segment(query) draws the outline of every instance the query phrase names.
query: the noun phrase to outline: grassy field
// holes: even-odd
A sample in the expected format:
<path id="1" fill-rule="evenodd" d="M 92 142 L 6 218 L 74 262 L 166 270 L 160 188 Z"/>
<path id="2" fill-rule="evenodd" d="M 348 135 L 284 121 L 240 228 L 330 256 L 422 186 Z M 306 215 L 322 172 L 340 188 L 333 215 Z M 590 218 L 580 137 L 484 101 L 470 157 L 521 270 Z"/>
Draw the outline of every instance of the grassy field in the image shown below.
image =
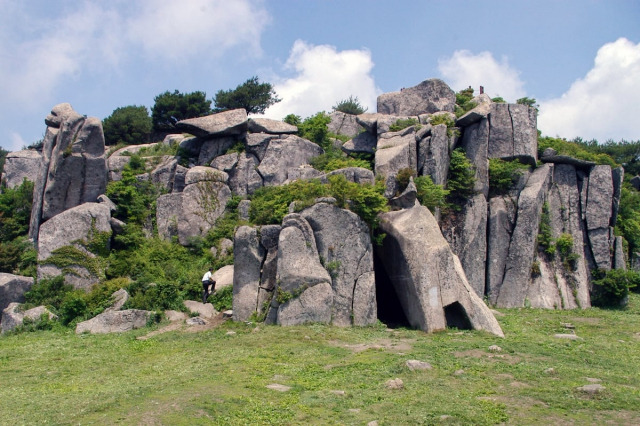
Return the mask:
<path id="1" fill-rule="evenodd" d="M 481 332 L 451 330 L 430 335 L 414 330 L 379 327 L 345 329 L 316 325 L 300 327 L 282 327 L 226 322 L 215 328 L 195 333 L 179 330 L 158 334 L 144 340 L 138 339 L 160 326 L 117 335 L 76 335 L 71 331 L 43 331 L 0 337 L 0 424 L 366 424 L 375 420 L 379 425 L 452 424 L 640 424 L 640 295 L 632 294 L 628 310 L 551 311 L 528 309 L 503 310 L 498 319 L 506 335 L 503 340 Z M 434 368 L 411 372 L 404 363 L 411 359 L 429 362 Z M 596 382 L 606 389 L 593 395 L 577 389 Z M 580 340 L 561 339 L 553 335 L 572 331 L 565 325 L 570 322 Z M 388 389 L 385 382 L 399 377 L 403 382 L 404 389 Z M 266 387 L 277 383 L 290 388 L 283 392 Z M 500 345 L 501 351 L 489 350 L 491 345 Z"/>

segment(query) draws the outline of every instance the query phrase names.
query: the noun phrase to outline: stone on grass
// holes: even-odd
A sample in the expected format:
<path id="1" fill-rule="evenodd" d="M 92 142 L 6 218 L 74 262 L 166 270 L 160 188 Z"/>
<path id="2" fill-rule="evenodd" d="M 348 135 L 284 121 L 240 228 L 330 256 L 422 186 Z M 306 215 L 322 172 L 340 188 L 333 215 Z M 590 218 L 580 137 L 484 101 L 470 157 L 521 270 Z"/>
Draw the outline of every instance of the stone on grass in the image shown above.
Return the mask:
<path id="1" fill-rule="evenodd" d="M 559 333 L 554 335 L 555 338 L 563 339 L 568 340 L 584 340 L 578 336 L 574 334 L 565 334 Z"/>
<path id="2" fill-rule="evenodd" d="M 431 364 L 427 362 L 416 360 L 407 360 L 405 364 L 411 371 L 420 370 L 430 370 L 433 368 Z"/>
<path id="3" fill-rule="evenodd" d="M 403 379 L 397 378 L 395 379 L 389 379 L 385 384 L 385 385 L 388 389 L 395 390 L 399 390 L 404 389 L 404 384 L 402 380 Z"/>
<path id="4" fill-rule="evenodd" d="M 275 390 L 281 392 L 286 392 L 290 390 L 292 388 L 290 387 L 285 385 L 279 384 L 270 384 L 266 386 L 269 389 Z"/>
<path id="5" fill-rule="evenodd" d="M 186 324 L 189 326 L 203 325 L 207 325 L 207 321 L 201 317 L 192 317 L 186 320 Z"/>
<path id="6" fill-rule="evenodd" d="M 607 388 L 599 384 L 589 384 L 579 387 L 577 387 L 576 390 L 592 395 L 597 394 L 605 390 Z"/>
<path id="7" fill-rule="evenodd" d="M 87 332 L 94 334 L 100 334 L 118 332 L 123 332 L 138 328 L 145 327 L 152 313 L 144 310 L 130 309 L 129 310 L 105 312 L 89 320 L 77 324 L 76 329 L 76 334 Z"/>
<path id="8" fill-rule="evenodd" d="M 184 300 L 184 306 L 192 312 L 198 313 L 202 317 L 206 318 L 210 318 L 214 317 L 216 313 L 215 309 L 211 303 L 204 304 L 200 302 L 188 300 Z"/>

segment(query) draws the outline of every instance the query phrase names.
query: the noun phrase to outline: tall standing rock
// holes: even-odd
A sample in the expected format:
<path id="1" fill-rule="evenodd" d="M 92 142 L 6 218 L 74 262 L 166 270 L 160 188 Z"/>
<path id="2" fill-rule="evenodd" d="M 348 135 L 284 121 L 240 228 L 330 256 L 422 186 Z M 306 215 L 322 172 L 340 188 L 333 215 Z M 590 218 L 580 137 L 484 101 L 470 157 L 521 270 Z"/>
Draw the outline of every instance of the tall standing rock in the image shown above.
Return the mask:
<path id="1" fill-rule="evenodd" d="M 104 137 L 100 120 L 93 118 L 87 118 L 75 112 L 69 104 L 60 104 L 52 109 L 52 113 L 45 121 L 48 125 L 43 144 L 43 158 L 34 189 L 34 197 L 29 234 L 31 238 L 37 239 L 40 223 L 64 211 L 87 202 L 95 202 L 98 196 L 105 192 L 107 181 L 107 167 L 104 149 Z"/>
<path id="2" fill-rule="evenodd" d="M 342 326 L 356 325 L 360 326 L 373 324 L 377 318 L 375 284 L 373 264 L 373 251 L 367 225 L 354 213 L 331 204 L 321 202 L 300 212 L 313 229 L 319 255 L 331 276 L 333 293 L 332 324 Z"/>
<path id="3" fill-rule="evenodd" d="M 526 105 L 499 103 L 493 103 L 491 107 L 491 112 L 488 118 L 490 124 L 488 146 L 488 158 L 518 159 L 527 164 L 535 165 L 537 160 L 537 118 L 535 109 Z"/>
<path id="4" fill-rule="evenodd" d="M 586 208 L 585 215 L 589 240 L 596 268 L 608 270 L 611 269 L 611 247 L 609 226 L 611 221 L 614 190 L 611 167 L 607 165 L 598 165 L 593 168 L 589 175 L 586 202 Z"/>
<path id="5" fill-rule="evenodd" d="M 264 247 L 260 244 L 260 240 L 257 228 L 246 226 L 240 226 L 235 233 L 234 242 L 234 262 L 233 295 L 233 321 L 246 321 L 257 311 L 257 307 L 262 265 L 265 257 L 265 252 Z"/>
<path id="6" fill-rule="evenodd" d="M 520 307 L 524 306 L 531 275 L 531 269 L 537 249 L 536 240 L 544 201 L 551 181 L 552 165 L 545 164 L 533 172 L 518 199 L 517 221 L 511 237 L 506 263 L 504 278 L 499 286 L 492 287 L 489 297 L 492 302 L 501 307 Z"/>

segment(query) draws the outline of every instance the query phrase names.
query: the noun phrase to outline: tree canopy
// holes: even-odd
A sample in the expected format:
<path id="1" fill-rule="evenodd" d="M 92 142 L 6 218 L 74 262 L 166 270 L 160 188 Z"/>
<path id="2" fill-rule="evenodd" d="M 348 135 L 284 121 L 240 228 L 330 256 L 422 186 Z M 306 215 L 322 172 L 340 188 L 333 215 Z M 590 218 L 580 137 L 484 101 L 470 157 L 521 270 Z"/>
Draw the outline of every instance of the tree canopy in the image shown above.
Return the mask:
<path id="1" fill-rule="evenodd" d="M 155 103 L 152 109 L 152 121 L 154 130 L 169 130 L 173 129 L 176 123 L 181 120 L 199 117 L 211 114 L 211 101 L 206 99 L 206 92 L 197 91 L 190 93 L 180 93 L 177 89 L 172 93 L 167 91 L 155 97 Z"/>
<path id="2" fill-rule="evenodd" d="M 357 115 L 365 113 L 369 109 L 362 106 L 359 101 L 358 97 L 350 96 L 349 98 L 339 101 L 336 105 L 332 107 L 333 111 L 337 111 L 342 112 L 348 114 Z"/>
<path id="3" fill-rule="evenodd" d="M 258 77 L 254 76 L 232 90 L 221 90 L 217 92 L 214 99 L 215 107 L 215 112 L 219 112 L 234 109 L 244 108 L 248 114 L 253 113 L 263 114 L 269 106 L 281 101 L 278 97 L 270 83 L 260 83 Z"/>
<path id="4" fill-rule="evenodd" d="M 147 143 L 152 129 L 152 121 L 145 106 L 138 106 L 132 105 L 115 109 L 111 115 L 103 120 L 103 128 L 106 145 L 116 145 L 122 143 L 129 145 Z"/>

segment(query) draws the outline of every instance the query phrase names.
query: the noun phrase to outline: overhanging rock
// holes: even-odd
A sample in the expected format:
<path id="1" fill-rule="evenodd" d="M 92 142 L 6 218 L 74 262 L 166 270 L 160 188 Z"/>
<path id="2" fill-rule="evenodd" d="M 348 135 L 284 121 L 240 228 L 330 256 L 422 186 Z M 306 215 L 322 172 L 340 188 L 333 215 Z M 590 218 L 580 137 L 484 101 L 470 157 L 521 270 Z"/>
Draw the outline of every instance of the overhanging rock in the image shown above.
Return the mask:
<path id="1" fill-rule="evenodd" d="M 427 332 L 432 332 L 445 329 L 447 325 L 454 325 L 465 323 L 472 329 L 485 330 L 500 337 L 504 335 L 497 321 L 489 309 L 470 286 L 458 258 L 453 252 L 442 235 L 435 219 L 426 207 L 417 204 L 414 208 L 380 214 L 380 228 L 386 235 L 382 247 L 378 248 L 384 267 L 395 290 L 408 320 L 411 325 Z"/>

